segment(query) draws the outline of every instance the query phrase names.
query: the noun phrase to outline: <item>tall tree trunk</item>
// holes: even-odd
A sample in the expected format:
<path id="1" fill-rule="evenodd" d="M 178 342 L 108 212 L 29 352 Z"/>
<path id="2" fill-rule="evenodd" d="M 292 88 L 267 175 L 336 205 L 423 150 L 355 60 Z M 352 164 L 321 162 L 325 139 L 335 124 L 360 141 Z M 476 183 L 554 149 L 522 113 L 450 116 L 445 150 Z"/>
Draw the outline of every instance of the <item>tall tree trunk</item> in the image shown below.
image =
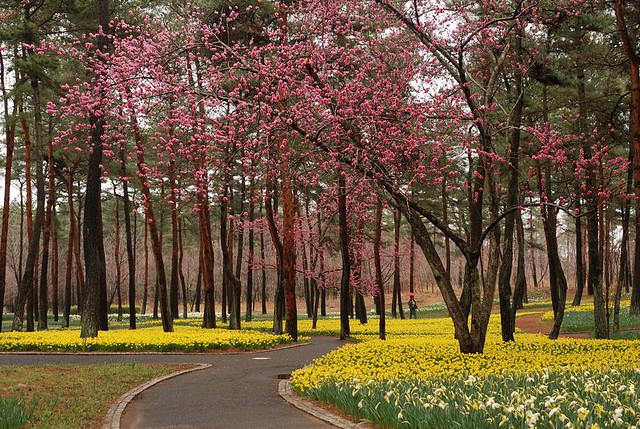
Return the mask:
<path id="1" fill-rule="evenodd" d="M 34 308 L 35 298 L 36 282 L 34 281 L 41 231 L 44 222 L 46 193 L 43 166 L 44 135 L 42 127 L 42 103 L 38 76 L 33 73 L 29 77 L 32 92 L 35 136 L 36 144 L 36 192 L 37 204 L 35 221 L 33 225 L 26 265 L 18 290 L 17 305 L 15 310 L 12 330 L 21 331 L 23 322 L 25 304 L 29 298 L 29 291 L 31 291 L 30 307 Z M 25 42 L 31 45 L 36 43 L 35 36 L 31 29 L 25 36 Z M 30 6 L 27 5 L 24 12 L 26 25 L 30 18 Z M 29 311 L 27 328 L 33 330 L 33 319 Z M 25 145 L 28 140 L 28 128 L 25 121 L 22 127 L 25 131 Z M 33 48 L 27 48 L 29 56 L 34 55 Z M 31 201 L 27 201 L 27 210 L 30 211 L 30 205 Z M 28 200 L 31 192 L 27 187 Z M 29 216 L 27 216 L 29 230 Z"/>
<path id="2" fill-rule="evenodd" d="M 629 198 L 624 198 L 622 206 L 622 230 L 620 259 L 619 270 L 616 285 L 614 304 L 614 314 L 613 319 L 614 331 L 619 331 L 619 320 L 620 306 L 623 284 L 627 284 L 626 281 L 631 271 L 629 256 L 629 228 L 630 220 L 631 202 Z M 631 195 L 633 188 L 633 173 L 632 168 L 628 168 L 627 172 L 626 195 Z M 634 147 L 631 145 L 628 152 L 628 161 L 630 166 L 633 165 L 634 153 Z"/>
<path id="3" fill-rule="evenodd" d="M 397 208 L 394 212 L 394 261 L 393 284 L 392 307 L 392 315 L 395 319 L 399 313 L 400 319 L 405 319 L 402 302 L 401 288 L 400 267 L 400 238 L 401 212 Z M 396 311 L 396 306 L 398 310 Z"/>
<path id="4" fill-rule="evenodd" d="M 322 246 L 323 242 L 322 219 L 320 208 L 316 205 L 316 217 L 317 239 L 318 237 L 317 247 L 315 251 L 315 256 L 312 260 L 312 264 L 311 271 L 317 274 L 312 277 L 311 284 L 314 291 L 313 316 L 312 325 L 312 329 L 316 329 L 320 303 L 321 290 L 320 285 L 324 288 L 324 267 L 322 257 L 323 251 Z M 308 224 L 310 234 L 312 229 L 309 215 L 307 215 Z M 315 271 L 317 267 L 319 271 Z"/>
<path id="5" fill-rule="evenodd" d="M 67 189 L 67 202 L 69 214 L 67 254 L 66 264 L 65 279 L 64 304 L 63 316 L 64 322 L 64 327 L 69 327 L 71 309 L 73 262 L 75 242 L 76 241 L 75 234 L 76 228 L 74 216 L 73 199 L 73 171 L 70 170 L 68 179 L 66 183 Z"/>
<path id="6" fill-rule="evenodd" d="M 144 216 L 144 237 L 143 241 L 144 255 L 144 263 L 143 290 L 143 296 L 141 310 L 141 312 L 144 316 L 146 313 L 148 298 L 149 271 L 149 263 L 148 240 L 148 220 L 146 214 Z"/>
<path id="7" fill-rule="evenodd" d="M 363 293 L 362 280 L 362 272 L 363 250 L 361 247 L 357 247 L 354 251 L 354 281 L 355 303 L 356 316 L 359 320 L 361 324 L 365 324 L 369 321 L 367 319 L 366 306 Z M 364 232 L 364 222 L 361 218 L 358 224 L 358 233 L 359 241 L 363 239 L 365 235 Z"/>
<path id="8" fill-rule="evenodd" d="M 442 186 L 442 203 L 443 221 L 445 225 L 448 225 L 449 220 L 448 217 L 448 205 L 447 190 L 446 185 L 447 183 L 446 178 L 447 180 L 446 174 L 443 179 Z M 445 243 L 445 269 L 448 277 L 451 279 L 451 256 L 450 241 L 449 237 L 445 235 L 444 241 Z M 415 241 L 414 233 L 412 228 L 412 240 Z"/>
<path id="9" fill-rule="evenodd" d="M 178 293 L 179 284 L 178 262 L 179 254 L 178 231 L 178 193 L 176 181 L 176 171 L 175 162 L 176 152 L 175 141 L 173 138 L 173 128 L 169 132 L 169 137 L 172 142 L 171 152 L 169 156 L 168 176 L 170 189 L 169 192 L 171 216 L 171 273 L 169 289 L 169 298 L 172 318 L 177 319 L 179 316 Z"/>
<path id="10" fill-rule="evenodd" d="M 92 115 L 89 120 L 91 127 L 91 150 L 89 156 L 86 185 L 83 230 L 83 239 L 86 278 L 85 282 L 84 301 L 82 313 L 82 318 L 81 338 L 96 337 L 99 330 L 108 330 L 107 309 L 106 270 L 105 254 L 103 239 L 103 232 L 101 198 L 101 186 L 103 155 L 103 138 L 105 121 L 96 115 Z M 96 3 L 99 26 L 107 33 L 109 26 L 109 7 L 108 0 L 98 0 Z M 108 40 L 105 34 L 101 34 L 97 37 L 99 50 L 106 51 Z"/>
<path id="11" fill-rule="evenodd" d="M 159 319 L 159 297 L 160 293 L 159 288 L 159 281 L 156 268 L 156 276 L 154 284 L 153 318 L 155 320 Z M 164 248 L 164 242 L 165 208 L 164 204 L 161 204 L 159 212 L 160 224 L 158 232 L 159 238 L 159 247 L 162 251 Z M 165 186 L 164 181 L 160 181 L 160 200 L 165 202 Z M 152 253 L 153 251 L 153 241 L 152 243 Z M 155 261 L 155 255 L 154 258 Z"/>
<path id="12" fill-rule="evenodd" d="M 576 289 L 574 298 L 571 306 L 579 306 L 584 292 L 585 279 L 585 275 L 583 263 L 583 253 L 582 230 L 582 217 L 578 215 L 575 219 L 575 227 L 576 235 L 575 239 L 576 253 Z M 577 212 L 580 213 L 581 211 L 580 199 L 578 198 L 576 208 Z"/>
<path id="13" fill-rule="evenodd" d="M 632 145 L 634 152 L 633 163 L 631 167 L 633 172 L 634 192 L 636 197 L 635 224 L 636 237 L 635 241 L 632 290 L 630 310 L 632 315 L 640 315 L 640 195 L 640 151 L 640 55 L 636 50 L 637 43 L 633 43 L 627 27 L 622 0 L 615 0 L 615 12 L 618 31 L 626 54 L 629 62 L 629 79 L 631 86 L 631 129 Z"/>
<path id="14" fill-rule="evenodd" d="M 272 183 L 272 179 L 267 178 L 267 184 L 265 202 L 265 212 L 271 238 L 274 247 L 276 251 L 276 259 L 277 279 L 275 293 L 274 306 L 273 333 L 280 334 L 283 332 L 282 327 L 282 323 L 284 300 L 283 275 L 283 245 L 279 236 L 274 212 L 277 211 L 277 197 L 275 194 L 274 187 Z"/>
<path id="15" fill-rule="evenodd" d="M 240 281 L 234 272 L 233 257 L 233 220 L 229 226 L 229 205 L 232 204 L 232 197 L 229 188 L 229 183 L 227 180 L 220 203 L 220 242 L 223 260 L 222 262 L 223 274 L 227 288 L 227 301 L 229 305 L 229 329 L 240 329 L 239 318 L 236 313 L 240 310 L 236 306 L 236 302 L 235 295 L 240 292 Z"/>
<path id="16" fill-rule="evenodd" d="M 557 237 L 557 213 L 555 208 L 545 203 L 541 208 L 546 245 L 549 269 L 549 276 L 553 310 L 554 310 L 554 324 L 548 338 L 554 339 L 558 338 L 564 315 L 567 285 L 566 280 L 559 256 Z M 544 181 L 544 186 L 542 183 L 541 172 L 539 169 L 539 185 L 542 191 L 551 199 L 550 186 L 550 165 L 545 166 L 546 173 L 546 177 Z M 546 187 L 546 191 L 542 190 Z"/>
<path id="17" fill-rule="evenodd" d="M 519 175 L 519 161 L 520 131 L 524 101 L 524 93 L 522 77 L 521 73 L 515 73 L 515 82 L 516 100 L 515 107 L 510 118 L 510 122 L 512 129 L 510 141 L 508 169 L 509 169 L 509 176 L 507 195 L 507 210 L 510 210 L 505 218 L 504 235 L 504 244 L 498 282 L 502 341 L 514 341 L 515 327 L 511 325 L 515 320 L 512 316 L 513 310 L 511 300 L 512 296 L 511 279 L 514 251 L 514 235 L 516 216 L 514 209 L 518 205 L 519 195 L 518 183 Z M 519 55 L 522 45 L 522 37 L 520 33 L 516 39 L 516 49 Z"/>
<path id="18" fill-rule="evenodd" d="M 613 261 L 611 255 L 611 218 L 612 216 L 611 211 L 607 205 L 604 212 L 605 217 L 604 228 L 604 235 L 603 237 L 605 242 L 604 251 L 604 255 L 603 262 L 604 260 L 605 284 L 605 315 L 607 326 L 607 332 L 610 333 L 610 305 L 611 279 Z"/>
<path id="19" fill-rule="evenodd" d="M 75 219 L 74 224 L 75 229 L 74 240 L 74 255 L 76 271 L 76 290 L 78 310 L 78 314 L 82 315 L 82 309 L 85 298 L 85 277 L 81 253 L 82 218 L 82 209 L 83 201 L 81 197 L 81 185 L 78 180 L 77 189 L 78 212 L 74 215 Z"/>
<path id="20" fill-rule="evenodd" d="M 40 235 L 44 219 L 45 203 L 44 205 L 45 193 L 44 175 L 42 171 L 41 161 L 37 160 L 36 185 L 37 199 L 36 214 L 33 225 L 33 231 L 29 246 L 25 267 L 18 290 L 12 330 L 17 331 L 22 331 L 25 305 L 29 295 L 33 290 L 35 286 L 35 281 L 34 277 L 36 261 L 38 254 Z M 31 312 L 31 321 L 28 323 L 27 330 L 33 330 L 33 321 Z"/>
<path id="21" fill-rule="evenodd" d="M 340 339 L 344 340 L 350 337 L 350 330 L 348 314 L 349 308 L 349 295 L 350 281 L 351 265 L 349 249 L 349 232 L 347 206 L 346 185 L 346 180 L 343 173 L 339 173 L 338 182 L 339 189 L 338 192 L 338 210 L 340 238 L 342 267 L 342 271 L 340 289 Z"/>
<path id="22" fill-rule="evenodd" d="M 211 221 L 206 187 L 201 187 L 197 193 L 198 197 L 199 213 L 200 237 L 202 249 L 202 260 L 200 265 L 202 270 L 202 281 L 204 293 L 204 307 L 203 328 L 216 328 L 215 299 L 214 268 L 214 252 L 212 238 Z M 224 281 L 223 283 L 223 292 L 224 290 Z"/>
<path id="23" fill-rule="evenodd" d="M 141 185 L 142 198 L 146 215 L 148 220 L 149 234 L 151 238 L 152 250 L 156 265 L 156 270 L 158 298 L 159 303 L 163 329 L 164 332 L 173 332 L 173 321 L 171 315 L 167 294 L 167 288 L 166 275 L 162 251 L 161 241 L 154 213 L 149 181 L 147 175 L 147 167 L 144 156 L 144 146 L 136 118 L 133 115 L 130 119 L 133 133 L 136 145 L 137 163 Z"/>
<path id="24" fill-rule="evenodd" d="M 180 281 L 182 296 L 183 318 L 187 320 L 188 314 L 188 301 L 189 303 L 187 287 L 185 277 L 183 269 L 184 255 L 183 228 L 184 228 L 182 215 L 179 215 L 178 219 L 178 223 L 179 231 L 178 229 L 179 241 L 179 254 L 178 269 Z"/>
<path id="25" fill-rule="evenodd" d="M 542 219 L 547 252 L 547 257 L 549 269 L 549 279 L 552 302 L 552 306 L 554 314 L 554 324 L 548 338 L 557 339 L 559 335 L 561 326 L 564 316 L 565 302 L 567 286 L 566 279 L 561 263 L 558 252 L 557 233 L 556 229 L 557 225 L 557 213 L 556 208 L 548 204 L 541 204 L 541 211 Z M 538 185 L 541 200 L 545 203 L 553 203 L 553 196 L 551 190 L 551 167 L 548 162 L 545 163 L 544 176 L 540 164 L 537 165 Z M 548 112 L 548 89 L 546 85 L 543 85 L 543 117 L 545 125 L 549 123 Z M 546 50 L 548 53 L 549 47 L 549 37 L 547 34 L 547 43 Z"/>
<path id="26" fill-rule="evenodd" d="M 49 293 L 48 287 L 49 253 L 49 248 L 51 240 L 52 218 L 55 194 L 55 175 L 53 165 L 53 146 L 50 138 L 47 144 L 48 181 L 46 207 L 43 229 L 42 253 L 41 257 L 39 295 L 39 311 L 38 330 L 44 330 L 48 329 L 48 323 L 47 319 L 48 315 L 49 305 L 48 297 Z"/>
<path id="27" fill-rule="evenodd" d="M 524 301 L 527 291 L 525 265 L 525 253 L 524 230 L 521 213 L 518 211 L 516 219 L 516 231 L 518 251 L 517 256 L 516 278 L 515 281 L 513 301 L 511 308 L 511 326 L 514 332 L 516 328 L 515 323 L 517 310 L 523 308 Z"/>
<path id="28" fill-rule="evenodd" d="M 312 318 L 313 316 L 313 292 L 312 292 L 308 274 L 309 268 L 309 263 L 307 249 L 308 242 L 303 221 L 303 217 L 301 213 L 300 201 L 296 200 L 297 213 L 301 238 L 300 240 L 301 244 L 302 268 L 303 274 L 303 293 L 307 315 L 307 317 Z M 308 196 L 305 200 L 305 218 L 308 222 Z"/>
<path id="29" fill-rule="evenodd" d="M 19 234 L 20 242 L 19 246 L 18 267 L 16 275 L 16 284 L 19 285 L 24 271 L 23 260 L 24 262 L 24 226 L 25 220 L 24 187 L 24 181 L 20 185 L 19 195 L 20 194 L 19 200 L 20 208 L 20 219 Z"/>
<path id="30" fill-rule="evenodd" d="M 516 282 L 514 296 L 514 309 L 520 309 L 524 308 L 524 303 L 528 302 L 527 295 L 527 290 L 526 267 L 525 260 L 526 256 L 525 245 L 525 235 L 522 214 L 520 211 L 516 220 L 517 231 L 516 229 L 517 236 L 518 252 L 516 274 Z M 515 319 L 512 324 L 515 330 Z"/>
<path id="31" fill-rule="evenodd" d="M 235 284 L 233 309 L 237 325 L 239 328 L 241 324 L 241 279 L 244 243 L 244 235 L 245 223 L 244 219 L 246 192 L 246 184 L 244 174 L 241 178 L 241 191 L 239 207 L 239 223 L 237 239 L 236 255 L 235 276 L 238 281 Z"/>
<path id="32" fill-rule="evenodd" d="M 588 192 L 586 199 L 589 272 L 588 283 L 594 294 L 594 305 L 595 337 L 600 339 L 609 337 L 605 310 L 605 299 L 602 288 L 602 255 L 600 249 L 599 212 L 598 179 L 594 167 L 589 163 L 586 168 L 586 181 Z M 582 63 L 578 60 L 577 67 L 579 116 L 579 127 L 582 133 L 586 136 L 587 104 L 584 69 Z M 585 139 L 583 149 L 585 159 L 591 160 L 592 154 L 590 143 Z"/>
<path id="33" fill-rule="evenodd" d="M 32 147 L 29 127 L 26 120 L 23 116 L 20 121 L 22 130 L 25 148 L 25 166 L 26 198 L 26 218 L 27 240 L 29 244 L 27 252 L 27 260 L 24 265 L 28 265 L 28 254 L 33 238 L 33 215 L 32 210 L 33 206 L 32 187 L 33 183 L 32 176 Z M 27 331 L 34 331 L 34 297 L 35 281 L 32 279 L 27 291 L 26 301 L 27 321 Z M 22 113 L 22 101 L 21 97 L 18 101 L 20 108 L 20 113 Z M 21 279 L 24 277 L 27 267 L 25 266 L 22 274 Z M 35 261 L 30 269 L 35 271 Z"/>
<path id="34" fill-rule="evenodd" d="M 509 176 L 507 195 L 507 210 L 511 210 L 505 218 L 504 235 L 504 244 L 502 258 L 502 263 L 500 267 L 498 282 L 500 308 L 502 341 L 514 341 L 515 326 L 511 326 L 515 321 L 515 304 L 512 309 L 511 299 L 512 295 L 511 280 L 514 250 L 514 233 L 516 218 L 515 208 L 519 200 L 519 150 L 520 146 L 522 117 L 524 105 L 524 89 L 522 73 L 514 73 L 515 106 L 509 119 L 511 128 L 508 169 L 509 169 Z M 523 31 L 521 26 L 515 37 L 515 46 L 516 56 L 521 59 Z"/>
<path id="35" fill-rule="evenodd" d="M 195 308 L 195 312 L 200 312 L 201 296 L 202 285 L 203 269 L 203 252 L 204 250 L 202 241 L 202 237 L 200 234 L 199 252 L 199 256 L 197 276 L 194 303 Z"/>
<path id="36" fill-rule="evenodd" d="M 264 231 L 262 227 L 260 230 L 260 257 L 262 262 L 261 267 L 261 314 L 267 314 L 266 276 L 265 261 Z M 262 213 L 262 199 L 260 205 L 260 210 Z"/>
<path id="37" fill-rule="evenodd" d="M 385 292 L 382 272 L 381 255 L 380 257 L 382 232 L 382 222 L 383 208 L 381 199 L 378 197 L 375 218 L 375 232 L 373 246 L 373 254 L 375 270 L 375 277 L 377 289 L 379 320 L 379 339 L 386 340 L 386 325 Z"/>
<path id="38" fill-rule="evenodd" d="M 52 309 L 55 323 L 59 321 L 59 259 L 58 238 L 57 219 L 57 215 L 54 202 L 52 214 L 51 238 L 52 242 L 52 260 L 51 273 L 52 295 Z"/>
<path id="39" fill-rule="evenodd" d="M 412 295 L 415 291 L 415 287 L 414 283 L 415 279 L 415 242 L 413 228 L 411 228 L 410 237 L 409 261 L 409 291 Z"/>
<path id="40" fill-rule="evenodd" d="M 127 173 L 126 162 L 126 156 L 124 148 L 120 149 L 120 172 L 122 180 L 123 191 L 124 213 L 126 244 L 129 283 L 128 286 L 129 324 L 129 329 L 136 329 L 136 262 L 134 246 L 134 240 L 132 236 L 131 217 L 132 209 L 129 194 L 129 177 Z"/>
<path id="41" fill-rule="evenodd" d="M 115 183 L 113 183 L 115 204 L 115 229 L 114 256 L 116 271 L 115 292 L 117 296 L 118 304 L 118 309 L 117 320 L 122 322 L 122 302 L 121 285 L 122 279 L 121 258 L 120 225 L 120 206 L 118 196 L 117 196 Z"/>
<path id="42" fill-rule="evenodd" d="M 2 93 L 4 112 L 5 136 L 6 153 L 5 156 L 5 172 L 4 177 L 2 221 L 0 229 L 0 333 L 2 330 L 2 325 L 6 283 L 7 250 L 8 234 L 8 229 L 10 213 L 10 198 L 12 175 L 13 156 L 15 144 L 16 127 L 15 122 L 10 120 L 8 102 L 8 96 L 5 83 L 5 67 L 2 52 L 0 52 L 0 88 Z M 14 99 L 13 114 L 16 115 L 16 104 Z"/>
<path id="43" fill-rule="evenodd" d="M 254 178 L 250 177 L 249 191 L 248 232 L 248 247 L 247 270 L 246 299 L 245 320 L 248 322 L 252 320 L 252 315 L 254 299 L 254 295 L 253 286 L 254 280 L 253 276 L 254 272 L 254 254 L 255 250 L 254 229 L 255 204 L 254 197 L 255 199 L 254 190 Z"/>
<path id="44" fill-rule="evenodd" d="M 533 234 L 534 228 L 532 224 L 529 230 L 529 244 L 531 263 L 532 275 L 533 285 L 535 289 L 539 288 L 536 257 L 534 237 Z"/>
<path id="45" fill-rule="evenodd" d="M 281 169 L 281 179 L 282 189 L 283 211 L 282 237 L 283 257 L 282 265 L 283 271 L 283 284 L 285 307 L 285 323 L 286 333 L 290 335 L 295 342 L 298 338 L 297 317 L 296 288 L 296 253 L 295 234 L 296 208 L 295 197 L 288 166 L 288 160 L 284 160 Z"/>

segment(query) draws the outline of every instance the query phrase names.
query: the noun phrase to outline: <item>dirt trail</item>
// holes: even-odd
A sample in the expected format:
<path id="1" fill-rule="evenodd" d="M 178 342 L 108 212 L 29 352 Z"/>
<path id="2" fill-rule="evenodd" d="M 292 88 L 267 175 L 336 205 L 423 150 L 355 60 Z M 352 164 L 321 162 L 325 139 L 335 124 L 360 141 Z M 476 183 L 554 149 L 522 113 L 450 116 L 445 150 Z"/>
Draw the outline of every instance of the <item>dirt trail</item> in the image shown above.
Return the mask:
<path id="1" fill-rule="evenodd" d="M 540 311 L 533 313 L 524 315 L 516 318 L 516 327 L 527 333 L 534 333 L 547 334 L 551 331 L 553 324 L 551 321 L 543 321 L 541 319 L 545 311 Z M 590 332 L 561 332 L 560 336 L 568 338 L 586 339 L 591 338 Z"/>

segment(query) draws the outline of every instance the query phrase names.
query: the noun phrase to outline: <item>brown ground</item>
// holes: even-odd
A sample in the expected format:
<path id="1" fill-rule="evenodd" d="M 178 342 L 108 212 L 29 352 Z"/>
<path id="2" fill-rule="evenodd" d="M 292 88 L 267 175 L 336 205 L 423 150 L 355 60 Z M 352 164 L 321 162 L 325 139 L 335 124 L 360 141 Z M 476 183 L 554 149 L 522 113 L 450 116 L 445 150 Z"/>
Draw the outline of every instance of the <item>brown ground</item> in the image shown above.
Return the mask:
<path id="1" fill-rule="evenodd" d="M 551 331 L 553 324 L 551 321 L 543 321 L 541 319 L 546 309 L 544 310 L 522 316 L 516 318 L 516 327 L 527 333 L 534 333 L 547 334 Z M 586 339 L 591 338 L 590 332 L 571 332 L 569 333 L 561 332 L 560 337 Z"/>

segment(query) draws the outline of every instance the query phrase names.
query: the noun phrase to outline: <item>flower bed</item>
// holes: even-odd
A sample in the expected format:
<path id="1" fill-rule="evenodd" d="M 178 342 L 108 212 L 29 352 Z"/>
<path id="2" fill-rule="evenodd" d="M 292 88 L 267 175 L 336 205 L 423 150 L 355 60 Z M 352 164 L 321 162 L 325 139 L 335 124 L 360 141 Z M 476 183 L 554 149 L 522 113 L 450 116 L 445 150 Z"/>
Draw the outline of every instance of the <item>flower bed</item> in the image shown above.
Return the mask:
<path id="1" fill-rule="evenodd" d="M 134 330 L 116 330 L 100 332 L 97 338 L 81 339 L 78 329 L 41 331 L 37 332 L 9 332 L 0 334 L 0 351 L 55 351 L 74 352 L 97 351 L 126 352 L 168 352 L 172 351 L 189 352 L 201 352 L 232 349 L 245 350 L 263 349 L 289 343 L 292 339 L 287 335 L 272 335 L 267 333 L 247 330 L 235 331 L 224 329 L 204 329 L 178 325 L 173 333 L 164 333 L 160 327 L 145 328 Z"/>
<path id="2" fill-rule="evenodd" d="M 433 320 L 434 326 L 444 328 L 439 335 L 392 335 L 386 342 L 361 335 L 360 342 L 347 345 L 315 360 L 311 365 L 292 374 L 291 382 L 297 391 L 309 397 L 329 403 L 353 415 L 371 420 L 385 427 L 432 428 L 467 427 L 564 427 L 568 428 L 631 427 L 640 420 L 640 343 L 633 341 L 611 341 L 564 339 L 552 341 L 541 335 L 517 334 L 517 343 L 502 343 L 496 331 L 499 321 L 492 317 L 489 338 L 483 355 L 464 355 L 460 353 L 447 319 Z"/>

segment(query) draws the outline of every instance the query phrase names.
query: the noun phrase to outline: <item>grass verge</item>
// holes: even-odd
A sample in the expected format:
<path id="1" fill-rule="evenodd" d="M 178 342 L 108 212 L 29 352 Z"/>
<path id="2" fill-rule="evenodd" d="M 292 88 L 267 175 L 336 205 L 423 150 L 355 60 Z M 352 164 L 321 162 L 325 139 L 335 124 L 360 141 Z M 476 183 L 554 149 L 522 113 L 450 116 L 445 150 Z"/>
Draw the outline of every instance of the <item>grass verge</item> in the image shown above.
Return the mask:
<path id="1" fill-rule="evenodd" d="M 104 416 L 112 403 L 127 391 L 148 380 L 181 369 L 178 365 L 128 363 L 124 364 L 5 366 L 0 366 L 0 428 L 18 428 L 22 427 L 45 428 L 81 428 L 96 427 Z"/>

